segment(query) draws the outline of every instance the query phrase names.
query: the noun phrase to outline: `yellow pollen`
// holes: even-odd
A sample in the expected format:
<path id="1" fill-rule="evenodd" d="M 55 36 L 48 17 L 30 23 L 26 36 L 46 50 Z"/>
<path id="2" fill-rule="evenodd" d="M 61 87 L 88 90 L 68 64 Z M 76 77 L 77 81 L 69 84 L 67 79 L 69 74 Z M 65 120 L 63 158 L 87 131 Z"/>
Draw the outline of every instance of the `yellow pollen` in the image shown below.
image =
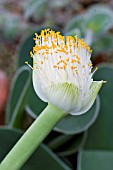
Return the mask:
<path id="1" fill-rule="evenodd" d="M 79 64 L 81 64 L 81 62 L 79 61 L 76 62 Z"/>
<path id="2" fill-rule="evenodd" d="M 78 68 L 75 66 L 71 66 L 71 70 L 72 69 Z"/>
<path id="3" fill-rule="evenodd" d="M 85 68 L 85 65 L 83 65 L 82 68 Z"/>
<path id="4" fill-rule="evenodd" d="M 75 70 L 76 74 L 78 74 L 78 70 Z"/>
<path id="5" fill-rule="evenodd" d="M 97 72 L 98 68 L 97 66 L 95 70 L 96 70 Z"/>
<path id="6" fill-rule="evenodd" d="M 44 59 L 49 60 L 47 59 L 49 58 L 44 56 Z"/>
<path id="7" fill-rule="evenodd" d="M 91 67 L 92 67 L 92 64 L 89 63 L 88 66 Z"/>
<path id="8" fill-rule="evenodd" d="M 63 61 L 64 65 L 68 65 L 67 64 L 63 59 L 62 63 Z"/>
<path id="9" fill-rule="evenodd" d="M 50 53 L 46 51 L 45 53 L 48 54 Z"/>
<path id="10" fill-rule="evenodd" d="M 33 54 L 31 50 L 30 52 L 30 56 L 31 58 Z"/>
<path id="11" fill-rule="evenodd" d="M 43 61 L 41 61 L 41 64 L 43 64 Z"/>
<path id="12" fill-rule="evenodd" d="M 30 55 L 33 59 L 34 57 L 38 58 L 36 60 L 37 62 L 34 62 L 34 64 L 38 64 L 36 63 L 38 62 L 40 65 L 43 64 L 48 64 L 52 63 L 50 61 L 51 59 L 53 63 L 56 61 L 55 65 L 51 66 L 54 68 L 61 69 L 66 69 L 68 65 L 68 68 L 75 69 L 78 67 L 78 63 L 79 64 L 81 68 L 85 68 L 85 65 L 82 65 L 82 60 L 80 60 L 79 53 L 83 48 L 87 50 L 86 51 L 87 55 L 85 55 L 86 57 L 90 55 L 88 54 L 93 52 L 92 51 L 88 45 L 84 42 L 84 39 L 79 39 L 77 35 L 75 37 L 69 36 L 62 36 L 60 32 L 56 32 L 48 28 L 41 31 L 40 35 L 39 36 L 36 32 L 35 35 L 36 37 L 34 38 L 35 42 L 35 46 L 33 48 L 33 53 L 31 50 Z M 88 67 L 92 67 L 92 64 L 88 63 Z M 74 74 L 78 74 L 78 70 L 75 70 Z M 28 62 L 25 62 L 25 63 L 29 65 Z M 38 69 L 37 65 L 36 67 L 34 68 Z M 49 61 L 44 61 L 47 60 Z M 78 51 L 78 55 L 77 53 Z M 35 53 L 35 57 L 34 55 Z"/>
<path id="13" fill-rule="evenodd" d="M 56 64 L 55 66 L 54 64 L 53 68 L 57 68 Z"/>
<path id="14" fill-rule="evenodd" d="M 39 34 L 35 33 L 35 36 L 38 37 L 38 35 Z"/>
<path id="15" fill-rule="evenodd" d="M 77 62 L 76 61 L 76 60 L 72 59 L 71 63 Z"/>
<path id="16" fill-rule="evenodd" d="M 67 63 L 70 59 L 68 58 L 66 59 Z"/>
<path id="17" fill-rule="evenodd" d="M 28 61 L 26 61 L 25 64 L 28 64 Z"/>

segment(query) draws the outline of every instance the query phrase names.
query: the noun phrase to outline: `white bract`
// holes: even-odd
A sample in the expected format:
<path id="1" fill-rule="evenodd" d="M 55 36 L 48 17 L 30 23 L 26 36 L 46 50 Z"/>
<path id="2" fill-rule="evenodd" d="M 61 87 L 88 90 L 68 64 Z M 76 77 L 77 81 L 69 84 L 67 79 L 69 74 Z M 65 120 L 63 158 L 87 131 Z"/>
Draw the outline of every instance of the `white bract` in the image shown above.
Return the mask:
<path id="1" fill-rule="evenodd" d="M 92 68 L 92 64 L 90 59 L 91 57 L 91 51 L 87 44 L 83 40 L 80 40 L 76 35 L 75 38 L 71 36 L 64 36 L 60 35 L 60 32 L 55 32 L 49 29 L 41 30 L 41 35 L 36 34 L 35 43 L 37 44 L 33 48 L 33 54 L 31 51 L 30 53 L 33 58 L 33 84 L 36 94 L 44 101 L 52 104 L 63 110 L 68 113 L 75 115 L 79 115 L 85 113 L 91 107 L 94 102 L 99 91 L 102 85 L 103 81 L 93 81 L 92 77 L 93 73 L 91 72 Z"/>

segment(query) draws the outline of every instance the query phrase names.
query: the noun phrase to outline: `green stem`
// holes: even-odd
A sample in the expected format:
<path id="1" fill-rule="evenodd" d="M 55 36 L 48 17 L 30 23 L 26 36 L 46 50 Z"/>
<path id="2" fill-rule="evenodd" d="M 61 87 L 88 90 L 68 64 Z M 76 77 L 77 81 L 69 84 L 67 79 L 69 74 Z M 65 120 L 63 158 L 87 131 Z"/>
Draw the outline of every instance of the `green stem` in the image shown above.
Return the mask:
<path id="1" fill-rule="evenodd" d="M 0 166 L 0 170 L 17 170 L 21 168 L 22 166 L 31 155 L 36 149 L 48 134 L 53 128 L 57 122 L 63 118 L 63 117 L 67 114 L 58 108 L 50 104 L 46 107 L 46 108 L 34 122 L 29 128 L 15 145 L 12 149 L 4 159 L 1 163 Z"/>

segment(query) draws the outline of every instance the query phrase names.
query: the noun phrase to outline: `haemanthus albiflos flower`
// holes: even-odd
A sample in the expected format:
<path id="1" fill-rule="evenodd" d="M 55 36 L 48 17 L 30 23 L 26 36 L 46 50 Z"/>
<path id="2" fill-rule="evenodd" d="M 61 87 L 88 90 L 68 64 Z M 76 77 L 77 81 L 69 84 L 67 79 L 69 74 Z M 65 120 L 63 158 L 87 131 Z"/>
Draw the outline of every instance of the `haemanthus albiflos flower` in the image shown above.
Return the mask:
<path id="1" fill-rule="evenodd" d="M 103 81 L 93 81 L 92 74 L 93 76 L 92 67 L 92 63 L 90 59 L 92 51 L 89 46 L 85 43 L 83 39 L 79 39 L 76 35 L 75 37 L 69 36 L 63 36 L 58 32 L 48 29 L 44 29 L 46 30 L 42 30 L 40 36 L 35 32 L 36 38 L 34 38 L 36 44 L 33 48 L 33 52 L 30 52 L 30 55 L 33 59 L 33 84 L 35 91 L 40 98 L 44 101 L 52 104 L 63 110 L 68 113 L 75 115 L 83 114 L 91 107 L 94 102 L 99 91 L 102 85 Z M 30 65 L 26 62 L 30 67 Z"/>

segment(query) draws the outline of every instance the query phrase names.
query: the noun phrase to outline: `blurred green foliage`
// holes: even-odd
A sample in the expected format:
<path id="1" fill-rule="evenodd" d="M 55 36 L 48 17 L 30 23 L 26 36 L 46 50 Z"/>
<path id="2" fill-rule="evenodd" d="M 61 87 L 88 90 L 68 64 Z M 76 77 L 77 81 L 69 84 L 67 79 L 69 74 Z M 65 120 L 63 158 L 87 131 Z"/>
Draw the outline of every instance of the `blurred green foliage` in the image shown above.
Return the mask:
<path id="1" fill-rule="evenodd" d="M 56 11 L 58 11 L 58 16 L 61 20 L 64 7 L 67 11 L 73 10 L 74 5 L 74 10 L 81 9 L 79 2 L 72 2 L 72 0 L 55 0 L 50 3 L 46 0 L 30 0 L 22 2 L 19 4 L 23 10 L 22 12 L 18 7 L 18 11 L 16 15 L 11 13 L 9 9 L 11 8 L 8 2 L 4 5 L 3 1 L 0 2 L 1 7 L 0 16 L 0 33 L 2 38 L 8 41 L 13 41 L 15 42 L 18 37 L 24 37 L 20 43 L 17 50 L 16 65 L 17 63 L 16 71 L 11 83 L 8 101 L 6 108 L 6 127 L 0 127 L 0 150 L 0 160 L 4 159 L 3 158 L 21 136 L 25 130 L 39 115 L 46 106 L 47 104 L 40 100 L 34 91 L 32 84 L 32 74 L 30 69 L 26 66 L 24 66 L 25 61 L 29 61 L 32 66 L 32 60 L 29 55 L 29 53 L 34 45 L 33 37 L 35 32 L 39 33 L 42 28 L 47 28 L 49 27 L 62 32 L 66 35 L 70 35 L 74 36 L 77 34 L 80 38 L 84 38 L 86 42 L 90 45 L 93 50 L 93 62 L 99 53 L 105 53 L 111 55 L 113 51 L 113 35 L 112 31 L 113 25 L 113 12 L 109 6 L 105 5 L 93 5 L 86 10 L 68 19 L 63 18 L 63 24 L 57 19 Z M 106 169 L 111 170 L 113 169 L 113 163 L 112 159 L 113 155 L 112 151 L 113 147 L 113 137 L 112 133 L 113 123 L 113 110 L 112 106 L 113 96 L 112 90 L 113 82 L 113 65 L 105 64 L 101 64 L 98 70 L 94 75 L 94 80 L 107 80 L 106 84 L 100 92 L 96 101 L 90 110 L 86 114 L 78 116 L 73 116 L 69 115 L 60 122 L 59 122 L 40 147 L 35 152 L 22 168 L 22 170 L 43 170 L 46 166 L 50 170 L 74 170 L 77 166 L 77 170 L 102 170 Z M 28 35 L 24 36 L 25 32 Z"/>

